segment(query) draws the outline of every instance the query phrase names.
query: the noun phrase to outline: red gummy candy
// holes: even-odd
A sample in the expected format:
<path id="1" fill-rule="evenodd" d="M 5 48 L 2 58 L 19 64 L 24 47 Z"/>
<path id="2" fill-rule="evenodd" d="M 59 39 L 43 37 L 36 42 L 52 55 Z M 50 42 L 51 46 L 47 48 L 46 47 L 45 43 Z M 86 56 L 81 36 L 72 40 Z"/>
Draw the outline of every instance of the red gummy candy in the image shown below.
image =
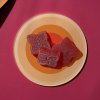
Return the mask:
<path id="1" fill-rule="evenodd" d="M 40 48 L 38 56 L 38 62 L 42 65 L 46 65 L 53 68 L 56 68 L 58 64 L 60 57 L 60 51 L 56 51 L 49 48 L 45 48 L 47 47 L 43 48 Z"/>
<path id="2" fill-rule="evenodd" d="M 64 38 L 60 44 L 55 44 L 52 49 L 54 50 L 58 50 L 61 51 L 61 52 L 63 56 L 63 60 L 62 61 L 64 62 L 61 62 L 65 65 L 69 64 L 72 59 L 73 58 L 77 56 L 80 52 L 80 51 L 70 39 L 66 37 L 67 38 Z"/>
<path id="3" fill-rule="evenodd" d="M 41 32 L 37 34 L 31 34 L 27 36 L 27 39 L 30 44 L 31 53 L 35 55 L 37 55 L 39 51 L 40 48 L 42 47 L 46 47 L 51 48 L 49 40 L 49 36 L 48 36 L 47 32 Z"/>

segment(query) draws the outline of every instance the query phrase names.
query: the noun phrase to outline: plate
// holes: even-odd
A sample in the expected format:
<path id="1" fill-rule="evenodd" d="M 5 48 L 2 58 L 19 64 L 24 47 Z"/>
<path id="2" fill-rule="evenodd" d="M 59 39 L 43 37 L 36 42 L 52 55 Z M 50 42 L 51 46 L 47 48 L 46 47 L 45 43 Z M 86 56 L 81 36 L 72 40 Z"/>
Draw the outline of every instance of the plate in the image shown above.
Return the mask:
<path id="1" fill-rule="evenodd" d="M 45 13 L 47 14 L 42 14 L 35 16 L 34 16 L 31 18 L 26 22 L 25 22 L 19 30 L 16 36 L 14 43 L 14 57 L 19 70 L 21 71 L 21 72 L 26 78 L 35 83 L 44 86 L 56 86 L 64 84 L 70 81 L 78 75 L 78 74 L 82 69 L 84 65 L 86 59 L 87 53 L 87 45 L 85 37 L 80 27 L 71 19 L 63 15 L 58 14 L 54 13 Z M 29 59 L 27 55 L 27 49 L 26 51 L 27 41 L 27 35 L 33 33 L 37 32 L 38 29 L 42 30 L 44 29 L 40 27 L 44 27 L 45 30 L 48 31 L 52 32 L 53 31 L 55 32 L 62 37 L 68 36 L 72 38 L 76 46 L 80 49 L 83 54 L 83 56 L 72 64 L 70 67 L 67 67 L 67 66 L 57 71 L 56 71 L 52 69 L 46 69 L 49 70 L 50 70 L 50 73 L 46 73 L 46 71 L 40 70 L 38 68 L 42 67 L 38 64 L 36 64 L 36 58 L 33 58 L 33 64 L 31 64 Z M 51 25 L 52 27 L 50 28 L 46 26 Z M 58 28 L 57 30 L 55 27 L 55 26 Z"/>

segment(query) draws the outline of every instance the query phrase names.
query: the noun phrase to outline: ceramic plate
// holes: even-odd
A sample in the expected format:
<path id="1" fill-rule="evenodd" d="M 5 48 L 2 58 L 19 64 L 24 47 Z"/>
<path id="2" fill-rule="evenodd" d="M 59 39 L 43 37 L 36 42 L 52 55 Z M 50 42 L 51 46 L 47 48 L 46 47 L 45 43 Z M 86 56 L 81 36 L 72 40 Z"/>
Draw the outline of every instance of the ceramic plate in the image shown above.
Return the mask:
<path id="1" fill-rule="evenodd" d="M 67 17 L 63 15 L 52 13 L 45 13 L 47 14 L 42 14 L 35 16 L 34 16 L 26 22 L 22 26 L 18 32 L 15 39 L 14 46 L 14 55 L 16 63 L 19 69 L 24 76 L 31 81 L 37 84 L 45 86 L 56 86 L 61 85 L 70 81 L 80 72 L 84 65 L 86 59 L 87 53 L 87 45 L 85 37 L 81 29 L 80 28 L 74 21 Z M 38 32 L 39 27 L 42 32 L 42 30 L 56 33 L 62 37 L 68 36 L 72 38 L 75 44 L 80 50 L 83 54 L 83 56 L 72 64 L 70 67 L 67 67 L 67 66 L 59 70 L 55 70 L 50 68 L 47 69 L 42 67 L 38 64 L 37 63 L 36 58 L 32 56 L 28 50 L 25 49 L 29 48 L 27 46 L 27 35 L 33 33 Z M 49 25 L 53 26 L 50 28 L 47 26 Z M 57 26 L 58 29 L 56 30 L 55 26 Z M 44 25 L 44 28 L 40 28 L 43 27 Z M 65 33 L 67 32 L 68 34 Z M 40 68 L 42 69 L 39 69 Z"/>

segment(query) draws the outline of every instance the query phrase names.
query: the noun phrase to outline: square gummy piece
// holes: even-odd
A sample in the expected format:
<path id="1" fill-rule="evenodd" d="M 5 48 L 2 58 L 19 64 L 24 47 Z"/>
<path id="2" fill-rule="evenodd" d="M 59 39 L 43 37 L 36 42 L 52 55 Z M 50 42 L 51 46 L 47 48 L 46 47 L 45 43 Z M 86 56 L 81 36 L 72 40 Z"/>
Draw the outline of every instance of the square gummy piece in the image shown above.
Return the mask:
<path id="1" fill-rule="evenodd" d="M 37 55 L 39 51 L 40 48 L 42 47 L 46 47 L 51 48 L 50 43 L 49 39 L 50 41 L 50 39 L 47 32 L 41 32 L 37 34 L 31 34 L 27 36 L 27 39 L 30 44 L 31 53 L 35 55 Z"/>
<path id="2" fill-rule="evenodd" d="M 75 42 L 73 42 L 68 38 L 66 38 L 68 37 L 64 38 L 60 44 L 55 44 L 52 49 L 54 50 L 58 50 L 62 53 L 63 57 L 63 64 L 67 64 L 66 65 L 70 63 L 70 61 L 80 53 L 80 51 L 76 46 L 74 43 Z"/>
<path id="3" fill-rule="evenodd" d="M 43 47 L 45 48 L 40 48 L 38 56 L 38 61 L 41 65 L 45 65 L 53 68 L 56 68 L 58 64 L 60 57 L 60 51 L 56 51 L 49 48 Z"/>

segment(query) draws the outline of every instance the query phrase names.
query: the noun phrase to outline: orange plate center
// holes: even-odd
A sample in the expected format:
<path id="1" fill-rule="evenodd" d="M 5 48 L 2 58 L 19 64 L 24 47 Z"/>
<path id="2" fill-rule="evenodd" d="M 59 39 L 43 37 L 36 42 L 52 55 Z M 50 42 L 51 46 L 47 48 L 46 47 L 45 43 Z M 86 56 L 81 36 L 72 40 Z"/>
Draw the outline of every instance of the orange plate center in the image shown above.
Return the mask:
<path id="1" fill-rule="evenodd" d="M 72 39 L 68 32 L 64 29 L 58 26 L 54 25 L 46 25 L 42 26 L 38 28 L 31 33 L 29 34 L 32 34 L 37 33 L 43 31 L 47 31 L 49 34 L 52 41 L 52 42 L 56 44 L 56 43 L 60 43 L 63 38 L 67 36 L 68 37 L 72 40 Z M 37 62 L 37 58 L 31 54 L 30 47 L 29 43 L 27 41 L 26 46 L 26 55 L 28 59 L 28 60 L 33 67 L 40 71 L 44 73 L 48 73 L 48 74 L 52 73 L 56 73 L 64 69 L 64 68 L 59 69 L 55 69 L 47 67 L 45 67 L 41 65 Z"/>

